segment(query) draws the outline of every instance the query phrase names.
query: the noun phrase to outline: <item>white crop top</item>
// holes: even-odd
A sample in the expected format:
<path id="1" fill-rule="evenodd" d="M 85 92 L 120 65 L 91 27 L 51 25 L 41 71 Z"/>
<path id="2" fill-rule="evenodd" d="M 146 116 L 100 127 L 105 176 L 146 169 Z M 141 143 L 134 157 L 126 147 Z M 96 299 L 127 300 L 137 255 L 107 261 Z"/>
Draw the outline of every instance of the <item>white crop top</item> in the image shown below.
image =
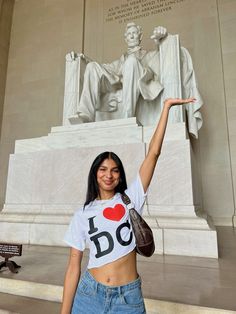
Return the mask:
<path id="1" fill-rule="evenodd" d="M 106 200 L 94 200 L 84 208 L 86 209 L 81 208 L 75 212 L 68 229 L 65 235 L 64 240 L 68 245 L 81 251 L 83 251 L 87 244 L 90 251 L 88 267 L 89 268 L 99 267 L 103 265 L 114 261 L 131 252 L 135 247 L 135 241 L 130 222 L 129 212 L 122 200 L 120 193 L 116 193 L 112 199 Z M 141 214 L 146 195 L 144 192 L 139 173 L 136 178 L 125 191 L 129 197 L 136 210 Z"/>

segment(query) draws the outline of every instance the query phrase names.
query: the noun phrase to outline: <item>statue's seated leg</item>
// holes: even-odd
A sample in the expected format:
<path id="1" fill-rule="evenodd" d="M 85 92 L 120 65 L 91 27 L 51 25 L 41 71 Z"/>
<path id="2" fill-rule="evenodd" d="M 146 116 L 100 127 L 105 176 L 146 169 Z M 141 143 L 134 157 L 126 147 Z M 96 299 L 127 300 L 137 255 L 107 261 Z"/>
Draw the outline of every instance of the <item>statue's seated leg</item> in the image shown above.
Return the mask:
<path id="1" fill-rule="evenodd" d="M 123 66 L 123 98 L 122 100 L 124 113 L 124 117 L 126 118 L 135 116 L 136 106 L 140 93 L 139 88 L 138 81 L 142 75 L 143 75 L 144 71 L 143 67 L 139 60 L 134 56 L 136 55 L 130 55 L 126 60 Z"/>
<path id="2" fill-rule="evenodd" d="M 91 62 L 87 64 L 84 74 L 83 81 L 83 86 L 80 98 L 78 100 L 76 114 L 70 117 L 69 119 L 72 124 L 91 122 L 95 121 L 95 112 L 97 105 L 98 107 L 100 91 L 101 69 L 102 66 L 95 62 Z"/>
<path id="3" fill-rule="evenodd" d="M 95 121 L 95 114 L 96 110 L 99 110 L 100 106 L 100 98 L 101 92 L 104 92 L 104 88 L 109 85 L 109 74 L 103 66 L 95 62 L 90 62 L 86 67 L 84 77 L 84 81 L 83 88 L 80 100 L 78 106 L 78 116 L 85 122 L 91 122 Z M 104 80 L 106 80 L 108 84 L 104 84 Z"/>

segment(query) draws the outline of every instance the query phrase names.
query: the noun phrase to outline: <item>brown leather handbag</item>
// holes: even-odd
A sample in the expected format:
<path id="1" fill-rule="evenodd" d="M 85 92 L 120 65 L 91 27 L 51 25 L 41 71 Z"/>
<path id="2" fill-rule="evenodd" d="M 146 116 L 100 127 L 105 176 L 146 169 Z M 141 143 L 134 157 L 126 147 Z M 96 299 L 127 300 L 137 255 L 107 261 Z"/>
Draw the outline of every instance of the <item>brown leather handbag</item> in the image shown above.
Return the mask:
<path id="1" fill-rule="evenodd" d="M 146 222 L 141 216 L 135 209 L 136 208 L 129 208 L 130 219 L 132 227 L 136 242 L 136 249 L 137 253 L 146 257 L 148 257 L 152 256 L 155 250 L 155 245 L 152 231 L 151 229 Z M 128 205 L 131 203 L 130 199 L 127 194 L 123 193 L 122 195 L 122 199 L 125 204 Z"/>

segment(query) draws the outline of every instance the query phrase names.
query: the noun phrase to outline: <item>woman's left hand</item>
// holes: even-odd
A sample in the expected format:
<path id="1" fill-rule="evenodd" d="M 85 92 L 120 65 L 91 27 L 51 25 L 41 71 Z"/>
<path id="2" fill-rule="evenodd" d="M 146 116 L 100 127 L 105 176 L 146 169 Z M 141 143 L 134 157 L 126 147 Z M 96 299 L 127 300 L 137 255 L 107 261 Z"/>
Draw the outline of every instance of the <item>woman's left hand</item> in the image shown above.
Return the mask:
<path id="1" fill-rule="evenodd" d="M 194 98 L 180 99 L 182 98 L 169 98 L 164 101 L 164 106 L 170 108 L 173 106 L 177 105 L 181 105 L 189 103 L 192 103 L 196 101 L 196 99 Z"/>

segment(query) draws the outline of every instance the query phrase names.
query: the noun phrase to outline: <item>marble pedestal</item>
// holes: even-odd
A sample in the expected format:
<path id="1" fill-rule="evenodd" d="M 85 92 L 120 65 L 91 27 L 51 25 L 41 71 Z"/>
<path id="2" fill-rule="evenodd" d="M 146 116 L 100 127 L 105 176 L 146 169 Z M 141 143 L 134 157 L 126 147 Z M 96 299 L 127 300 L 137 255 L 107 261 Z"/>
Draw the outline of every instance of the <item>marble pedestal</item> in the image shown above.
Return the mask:
<path id="1" fill-rule="evenodd" d="M 21 243 L 64 246 L 62 239 L 68 224 L 75 209 L 83 204 L 86 190 L 87 175 L 92 161 L 100 152 L 108 150 L 117 153 L 123 161 L 126 170 L 128 183 L 135 176 L 146 153 L 148 144 L 153 128 L 139 126 L 134 118 L 51 128 L 51 133 L 47 136 L 31 139 L 15 141 L 15 153 L 10 156 L 6 198 L 5 204 L 0 216 L 0 241 Z M 209 221 L 209 217 L 203 213 L 200 207 L 200 195 L 197 187 L 195 163 L 190 143 L 186 131 L 185 123 L 169 124 L 161 155 L 149 191 L 144 211 L 144 216 L 152 227 L 157 245 L 156 253 L 208 257 L 218 257 L 216 231 Z"/>

